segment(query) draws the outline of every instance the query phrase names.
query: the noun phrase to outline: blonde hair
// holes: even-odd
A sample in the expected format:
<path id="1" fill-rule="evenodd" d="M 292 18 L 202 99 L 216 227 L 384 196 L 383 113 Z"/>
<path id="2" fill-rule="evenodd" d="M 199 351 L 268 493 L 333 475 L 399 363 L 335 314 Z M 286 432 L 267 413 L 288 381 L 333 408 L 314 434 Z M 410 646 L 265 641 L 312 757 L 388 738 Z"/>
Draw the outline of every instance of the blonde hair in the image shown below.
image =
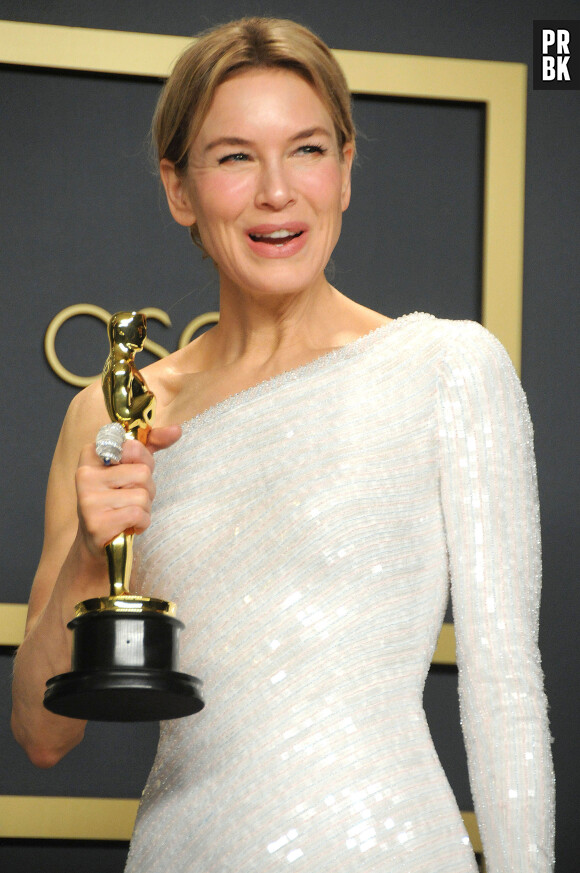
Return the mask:
<path id="1" fill-rule="evenodd" d="M 178 60 L 160 96 L 153 119 L 152 133 L 159 160 L 166 158 L 174 164 L 178 172 L 186 172 L 189 148 L 199 131 L 208 112 L 217 89 L 225 80 L 238 72 L 254 68 L 282 68 L 296 73 L 312 86 L 328 111 L 334 126 L 340 153 L 345 143 L 355 143 L 355 126 L 352 118 L 350 93 L 343 72 L 326 44 L 306 27 L 286 19 L 250 17 L 224 24 L 202 33 Z M 201 246 L 198 230 L 195 224 L 190 231 L 194 243 Z"/>

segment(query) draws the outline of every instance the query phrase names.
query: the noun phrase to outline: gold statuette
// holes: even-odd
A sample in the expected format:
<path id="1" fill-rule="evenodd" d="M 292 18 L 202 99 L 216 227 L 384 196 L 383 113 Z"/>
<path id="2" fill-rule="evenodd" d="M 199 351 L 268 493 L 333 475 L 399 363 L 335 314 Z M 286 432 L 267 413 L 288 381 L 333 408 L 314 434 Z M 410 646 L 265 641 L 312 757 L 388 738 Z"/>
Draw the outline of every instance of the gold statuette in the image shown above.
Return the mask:
<path id="1" fill-rule="evenodd" d="M 44 701 L 46 707 L 57 714 L 84 719 L 111 721 L 135 721 L 169 719 L 193 714 L 203 708 L 199 679 L 177 671 L 178 635 L 183 625 L 175 616 L 175 604 L 161 599 L 129 594 L 134 536 L 133 531 L 123 531 L 106 546 L 110 587 L 109 596 L 82 601 L 75 607 L 75 618 L 68 624 L 73 632 L 72 672 L 48 680 Z M 135 354 L 142 349 L 146 334 L 146 317 L 140 312 L 121 312 L 111 317 L 109 324 L 110 353 L 103 369 L 102 384 L 106 407 L 113 424 L 125 439 L 137 439 L 146 445 L 155 410 L 155 398 L 134 363 Z M 106 452 L 100 455 L 106 464 L 116 454 L 109 438 Z"/>

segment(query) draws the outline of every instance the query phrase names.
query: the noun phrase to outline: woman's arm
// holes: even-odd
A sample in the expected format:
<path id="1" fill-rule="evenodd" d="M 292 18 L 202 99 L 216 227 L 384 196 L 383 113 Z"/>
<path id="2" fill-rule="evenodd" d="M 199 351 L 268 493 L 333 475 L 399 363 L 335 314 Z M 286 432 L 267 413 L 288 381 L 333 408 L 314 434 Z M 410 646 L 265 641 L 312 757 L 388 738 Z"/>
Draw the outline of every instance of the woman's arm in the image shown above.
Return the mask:
<path id="1" fill-rule="evenodd" d="M 24 640 L 17 653 L 14 670 L 12 726 L 15 737 L 35 764 L 41 767 L 53 766 L 84 737 L 85 722 L 54 715 L 43 707 L 45 682 L 53 676 L 70 670 L 72 636 L 66 625 L 73 617 L 76 603 L 87 598 L 107 595 L 109 587 L 104 545 L 122 531 L 131 528 L 138 534 L 148 527 L 154 488 L 152 477 L 153 461 L 151 451 L 136 441 L 125 442 L 121 465 L 106 468 L 97 456 L 94 447 L 94 438 L 99 427 L 108 421 L 99 386 L 92 386 L 74 399 L 65 419 L 52 464 L 47 492 L 44 543 L 41 558 L 32 588 Z M 151 450 L 171 445 L 179 435 L 179 428 L 163 428 L 151 432 Z"/>
<path id="2" fill-rule="evenodd" d="M 440 370 L 440 433 L 443 506 L 447 531 L 457 649 L 461 711 L 473 796 L 489 873 L 545 873 L 553 867 L 554 788 L 546 705 L 537 641 L 541 574 L 539 519 L 532 430 L 525 397 L 505 349 L 489 334 L 476 324 L 455 324 Z"/>

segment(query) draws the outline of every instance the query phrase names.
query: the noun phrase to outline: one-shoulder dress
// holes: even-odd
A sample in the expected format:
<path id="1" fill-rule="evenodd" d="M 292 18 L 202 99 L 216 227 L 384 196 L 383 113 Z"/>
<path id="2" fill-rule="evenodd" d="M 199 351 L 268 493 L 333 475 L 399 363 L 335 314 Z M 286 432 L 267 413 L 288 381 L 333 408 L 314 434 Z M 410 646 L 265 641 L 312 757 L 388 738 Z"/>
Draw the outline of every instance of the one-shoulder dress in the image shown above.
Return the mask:
<path id="1" fill-rule="evenodd" d="M 457 645 L 461 715 L 473 796 L 489 873 L 544 873 L 553 867 L 553 779 L 543 682 L 537 646 L 540 548 L 533 438 L 525 397 L 505 350 L 481 325 L 414 314 L 400 318 L 350 344 L 221 402 L 184 425 L 181 441 L 155 457 L 157 491 L 151 527 L 138 539 L 136 564 L 141 591 L 174 600 L 184 623 L 179 668 L 202 679 L 205 709 L 195 716 L 163 723 L 157 756 L 143 795 L 126 868 L 131 873 L 465 873 L 477 870 L 459 810 L 434 748 L 422 705 L 423 688 L 451 589 Z"/>

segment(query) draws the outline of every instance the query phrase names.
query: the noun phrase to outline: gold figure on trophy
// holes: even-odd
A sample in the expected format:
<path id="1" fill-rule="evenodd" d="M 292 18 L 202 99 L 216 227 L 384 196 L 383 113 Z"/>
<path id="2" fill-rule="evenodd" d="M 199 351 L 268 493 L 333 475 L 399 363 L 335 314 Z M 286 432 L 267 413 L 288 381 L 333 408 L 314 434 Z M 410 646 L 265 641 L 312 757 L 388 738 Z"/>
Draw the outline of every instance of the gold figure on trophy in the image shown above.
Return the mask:
<path id="1" fill-rule="evenodd" d="M 106 407 L 112 422 L 118 421 L 124 428 L 130 438 L 146 443 L 148 434 L 151 428 L 155 411 L 156 400 L 154 395 L 148 388 L 142 375 L 136 367 L 134 362 L 135 354 L 142 350 L 146 335 L 146 317 L 140 312 L 119 312 L 111 318 L 108 327 L 110 351 L 102 372 L 102 385 Z"/>
<path id="2" fill-rule="evenodd" d="M 108 562 L 110 589 L 109 596 L 85 600 L 75 606 L 75 617 L 68 625 L 73 631 L 72 671 L 48 680 L 44 701 L 46 707 L 57 714 L 86 719 L 131 721 L 175 718 L 193 714 L 203 708 L 199 679 L 177 671 L 178 634 L 184 625 L 175 618 L 175 604 L 161 599 L 129 594 L 132 565 L 134 532 L 124 530 L 105 547 Z M 135 354 L 142 349 L 146 336 L 146 317 L 140 312 L 119 312 L 109 321 L 110 352 L 102 372 L 102 384 L 106 407 L 112 423 L 102 428 L 97 439 L 97 452 L 106 464 L 120 461 L 123 440 L 136 438 L 146 445 L 155 410 L 155 398 L 134 363 Z"/>
<path id="3" fill-rule="evenodd" d="M 134 362 L 135 354 L 142 350 L 146 334 L 146 318 L 142 313 L 130 312 L 119 312 L 111 318 L 108 327 L 110 351 L 102 372 L 102 385 L 106 408 L 112 422 L 118 422 L 123 428 L 127 439 L 136 439 L 145 444 L 153 422 L 156 400 Z M 106 546 L 112 597 L 129 595 L 129 582 L 132 568 L 133 536 L 132 532 L 123 532 Z"/>

